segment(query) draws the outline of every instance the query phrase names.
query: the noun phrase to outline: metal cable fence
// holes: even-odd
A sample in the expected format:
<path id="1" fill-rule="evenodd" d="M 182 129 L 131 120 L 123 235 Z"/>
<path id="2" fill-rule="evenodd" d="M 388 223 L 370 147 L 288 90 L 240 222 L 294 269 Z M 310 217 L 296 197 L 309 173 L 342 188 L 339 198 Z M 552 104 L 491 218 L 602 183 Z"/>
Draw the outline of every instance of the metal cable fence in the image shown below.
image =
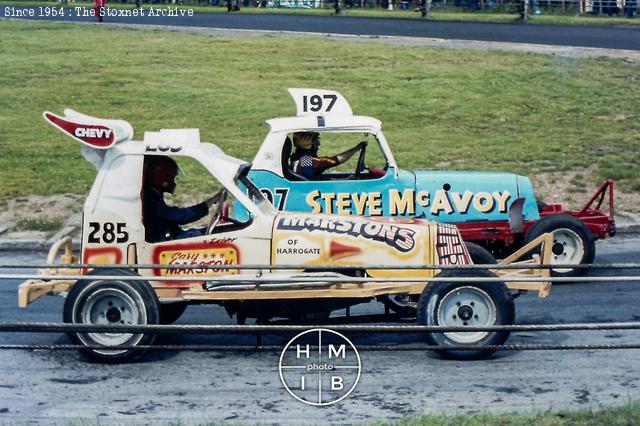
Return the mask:
<path id="1" fill-rule="evenodd" d="M 8 264 L 0 264 L 0 269 L 17 269 L 38 268 L 61 269 L 96 269 L 103 270 L 127 268 L 141 270 L 167 270 L 171 269 L 182 270 L 202 269 L 231 270 L 290 270 L 303 269 L 307 271 L 325 271 L 329 269 L 337 271 L 349 271 L 358 269 L 377 270 L 410 270 L 433 269 L 445 270 L 482 269 L 516 270 L 523 269 L 561 269 L 566 268 L 596 270 L 601 269 L 632 270 L 636 269 L 640 270 L 640 263 L 620 263 L 568 264 L 512 264 L 506 265 L 492 264 L 442 265 L 435 264 L 382 266 L 378 265 L 268 265 L 260 264 L 226 265 L 211 266 L 199 264 L 195 265 L 165 264 L 113 264 L 105 265 L 69 263 L 23 264 L 6 263 Z"/>
<path id="2" fill-rule="evenodd" d="M 270 284 L 283 284 L 283 288 L 291 287 L 295 284 L 314 284 L 318 283 L 325 285 L 348 283 L 362 284 L 362 285 L 378 283 L 413 283 L 423 281 L 427 281 L 431 283 L 442 282 L 456 283 L 461 282 L 484 283 L 496 283 L 516 281 L 533 283 L 543 281 L 548 281 L 554 283 L 593 282 L 640 282 L 640 276 L 614 276 L 582 277 L 578 279 L 574 277 L 553 277 L 547 278 L 515 276 L 479 277 L 433 277 L 429 278 L 415 277 L 406 278 L 402 277 L 389 278 L 317 276 L 303 277 L 257 277 L 231 276 L 222 278 L 214 277 L 162 276 L 149 277 L 139 276 L 127 276 L 126 281 L 154 281 L 183 282 L 188 283 L 196 281 L 222 286 L 226 289 L 235 285 L 251 285 L 251 288 L 260 288 Z M 34 278 L 47 281 L 88 279 L 95 280 L 123 280 L 123 275 L 91 275 L 90 277 L 82 275 L 49 275 L 45 274 L 36 276 L 29 274 L 0 274 L 0 279 L 23 280 Z"/>
<path id="3" fill-rule="evenodd" d="M 94 324 L 44 323 L 0 323 L 0 332 L 28 332 L 47 333 L 70 332 L 95 333 L 140 333 L 144 332 L 170 334 L 216 334 L 220 333 L 243 334 L 289 332 L 298 332 L 316 328 L 327 327 L 327 324 L 303 325 L 290 324 L 248 325 L 126 325 Z M 539 331 L 590 331 L 613 330 L 640 330 L 640 322 L 588 323 L 542 324 L 495 325 L 491 326 L 453 326 L 407 325 L 344 325 L 340 324 L 330 325 L 332 330 L 341 332 L 386 333 L 453 332 L 476 332 L 495 331 L 524 332 Z"/>
<path id="4" fill-rule="evenodd" d="M 526 324 L 479 326 L 397 325 L 345 324 L 331 318 L 322 324 L 313 325 L 301 324 L 285 320 L 277 323 L 249 325 L 174 325 L 138 324 L 134 325 L 71 323 L 34 323 L 6 322 L 0 323 L 0 333 L 117 333 L 140 334 L 202 334 L 206 335 L 227 334 L 247 334 L 256 336 L 256 345 L 246 345 L 240 342 L 236 345 L 202 344 L 163 344 L 130 346 L 120 345 L 118 349 L 183 351 L 273 351 L 283 349 L 276 345 L 264 345 L 261 337 L 298 332 L 318 328 L 326 328 L 340 332 L 370 334 L 411 333 L 514 332 L 538 332 L 620 330 L 640 330 L 640 322 L 569 323 L 559 324 Z M 437 351 L 458 350 L 469 351 L 480 350 L 485 351 L 506 350 L 511 351 L 538 350 L 599 350 L 640 349 L 640 342 L 568 344 L 544 343 L 535 344 L 523 343 L 492 345 L 465 344 L 461 345 L 433 345 L 408 343 L 390 344 L 384 342 L 377 345 L 358 345 L 358 349 L 376 351 Z M 64 265 L 43 265 L 47 267 L 94 269 L 104 268 L 104 275 L 90 275 L 91 280 L 119 280 L 134 281 L 151 280 L 156 281 L 175 280 L 213 282 L 228 289 L 230 286 L 249 283 L 260 286 L 270 284 L 290 284 L 291 278 L 270 278 L 262 276 L 186 277 L 156 277 L 109 275 L 109 269 L 128 267 L 136 269 L 164 269 L 171 268 L 188 270 L 196 267 L 202 269 L 202 265 Z M 0 350 L 65 350 L 88 349 L 104 349 L 106 346 L 65 344 L 34 344 L 0 344 Z M 87 279 L 86 275 L 76 275 L 12 274 L 0 273 L 0 280 L 11 280 L 32 278 L 56 280 L 61 279 Z M 416 278 L 402 279 L 380 279 L 332 276 L 320 278 L 323 283 L 359 282 L 365 285 L 369 282 L 416 281 Z M 640 276 L 636 275 L 593 277 L 580 277 L 579 281 L 590 282 L 616 281 L 640 284 Z M 428 282 L 441 280 L 445 282 L 467 280 L 479 282 L 508 282 L 509 276 L 491 278 L 473 277 L 443 278 L 430 278 Z M 347 316 L 344 322 L 357 322 L 358 317 L 362 316 L 364 321 L 371 322 L 382 319 L 387 321 L 407 319 L 400 316 L 386 314 L 374 315 Z M 300 269 L 301 265 L 281 265 L 275 268 L 271 265 L 222 265 L 222 269 Z M 586 266 L 608 270 L 634 270 L 640 268 L 640 264 L 598 264 Z M 500 269 L 501 265 L 468 265 L 448 267 L 452 269 Z M 35 265 L 5 264 L 0 269 L 31 269 Z M 442 265 L 407 266 L 398 269 L 413 269 L 442 268 Z M 305 279 L 300 276 L 301 283 L 320 281 L 318 277 Z M 552 278 L 548 281 L 560 282 L 577 279 L 576 278 Z M 537 280 L 541 278 L 516 277 L 518 281 Z M 545 268 L 554 267 L 558 265 L 539 265 Z M 504 269 L 513 269 L 514 265 L 509 265 Z M 354 267 L 341 266 L 347 270 Z M 322 269 L 321 265 L 314 268 Z"/>
<path id="5" fill-rule="evenodd" d="M 133 325 L 118 326 L 106 325 L 46 323 L 0 323 L 0 332 L 15 332 L 56 333 L 61 332 L 98 333 L 209 334 L 249 334 L 257 336 L 255 345 L 239 344 L 235 345 L 203 344 L 164 344 L 131 346 L 127 345 L 111 346 L 107 349 L 131 350 L 186 351 L 279 351 L 283 348 L 278 345 L 264 345 L 262 338 L 266 333 L 271 335 L 304 331 L 321 328 L 346 333 L 422 333 L 470 332 L 481 331 L 493 332 L 520 331 L 636 330 L 640 329 L 640 323 L 636 322 L 626 323 L 593 323 L 589 324 L 523 325 L 479 327 L 405 326 L 311 325 Z M 640 341 L 630 343 L 596 343 L 574 344 L 539 343 L 534 344 L 522 343 L 495 345 L 462 344 L 446 345 L 429 345 L 421 343 L 358 345 L 358 350 L 371 351 L 496 351 L 500 350 L 513 351 L 613 350 L 640 349 Z M 105 349 L 104 345 L 48 344 L 0 344 L 0 350 L 68 350 Z"/>
<path id="6" fill-rule="evenodd" d="M 496 345 L 432 345 L 420 344 L 398 345 L 357 345 L 358 351 L 437 351 L 498 351 L 502 350 L 513 351 L 580 350 L 611 350 L 640 349 L 640 343 L 631 343 L 629 344 L 578 344 L 574 345 L 562 344 L 518 344 Z M 170 351 L 217 352 L 272 351 L 282 351 L 283 347 L 276 345 L 198 345 L 146 345 L 109 347 L 109 349 L 145 351 L 149 350 Z M 0 344 L 0 350 L 79 350 L 94 349 L 98 350 L 105 349 L 105 346 L 93 345 L 49 344 Z M 318 347 L 310 346 L 313 351 Z"/>
<path id="7" fill-rule="evenodd" d="M 132 271 L 149 271 L 149 275 L 128 276 L 126 280 L 137 281 L 203 282 L 209 290 L 214 290 L 218 287 L 228 289 L 235 287 L 241 290 L 251 288 L 290 287 L 293 279 L 299 285 L 328 285 L 344 283 L 354 283 L 362 285 L 381 283 L 412 283 L 422 280 L 430 282 L 461 282 L 494 283 L 515 281 L 535 283 L 542 280 L 552 283 L 593 282 L 640 282 L 640 276 L 632 273 L 640 269 L 640 263 L 592 264 L 573 265 L 569 264 L 534 264 L 530 263 L 501 265 L 497 264 L 443 265 L 428 264 L 422 265 L 396 265 L 392 267 L 377 265 L 280 265 L 258 264 L 230 265 L 218 264 L 214 265 L 200 264 L 131 264 L 125 265 L 67 264 L 0 264 L 0 280 L 27 280 L 33 278 L 46 281 L 87 279 L 86 271 L 93 270 L 90 280 L 119 280 L 122 276 L 109 272 L 119 269 L 128 269 Z M 507 271 L 507 273 L 492 277 L 442 277 L 438 276 L 427 278 L 413 277 L 372 277 L 357 273 L 368 270 L 403 271 L 438 270 L 478 270 Z M 525 276 L 518 274 L 519 270 L 549 270 L 562 268 L 630 271 L 632 275 L 617 275 L 570 277 L 555 277 Z M 40 268 L 39 274 L 1 272 L 8 269 L 26 269 L 28 268 Z M 278 271 L 292 271 L 286 276 L 279 275 Z M 300 270 L 301 275 L 291 275 Z M 307 273 L 317 273 L 308 277 Z"/>

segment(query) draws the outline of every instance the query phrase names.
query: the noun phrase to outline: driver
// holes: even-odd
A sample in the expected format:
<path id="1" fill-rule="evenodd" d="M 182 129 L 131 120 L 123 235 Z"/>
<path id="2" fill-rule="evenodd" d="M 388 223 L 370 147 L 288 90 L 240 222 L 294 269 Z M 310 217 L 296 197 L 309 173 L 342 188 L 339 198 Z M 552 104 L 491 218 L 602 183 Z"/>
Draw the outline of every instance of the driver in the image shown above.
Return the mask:
<path id="1" fill-rule="evenodd" d="M 222 190 L 212 197 L 198 204 L 188 207 L 181 208 L 167 205 L 164 199 L 164 192 L 173 194 L 176 187 L 175 179 L 179 171 L 178 165 L 172 158 L 164 156 L 145 156 L 143 178 L 144 182 L 143 191 L 143 222 L 145 229 L 145 240 L 152 243 L 176 239 L 188 238 L 203 235 L 206 228 L 193 228 L 185 230 L 178 225 L 184 225 L 199 220 L 208 214 L 210 207 L 218 202 L 221 197 Z"/>
<path id="2" fill-rule="evenodd" d="M 367 145 L 366 141 L 360 143 L 354 147 L 344 152 L 331 157 L 324 157 L 318 156 L 318 152 L 320 144 L 320 136 L 318 132 L 296 132 L 293 136 L 293 143 L 297 149 L 291 157 L 292 168 L 294 172 L 310 180 L 323 180 L 322 173 L 328 169 L 342 164 L 347 161 L 357 152 Z"/>

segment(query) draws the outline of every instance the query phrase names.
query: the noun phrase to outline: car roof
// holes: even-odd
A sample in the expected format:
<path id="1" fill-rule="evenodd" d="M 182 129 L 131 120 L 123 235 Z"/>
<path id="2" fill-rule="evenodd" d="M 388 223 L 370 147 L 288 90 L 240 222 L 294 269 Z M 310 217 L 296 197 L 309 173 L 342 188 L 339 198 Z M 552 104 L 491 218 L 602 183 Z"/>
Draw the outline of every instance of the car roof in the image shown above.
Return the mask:
<path id="1" fill-rule="evenodd" d="M 340 115 L 331 114 L 331 115 L 283 117 L 271 119 L 266 121 L 272 132 L 293 132 L 301 130 L 330 131 L 342 130 L 346 131 L 353 130 L 360 130 L 373 132 L 377 133 L 381 127 L 381 120 L 366 116 Z"/>
<path id="2" fill-rule="evenodd" d="M 142 151 L 147 155 L 157 149 L 154 153 L 159 155 L 186 156 L 196 159 L 204 165 L 210 164 L 208 168 L 210 173 L 225 186 L 230 182 L 237 172 L 240 166 L 246 162 L 242 160 L 224 153 L 222 149 L 213 143 L 200 141 L 199 129 L 161 129 L 161 131 L 153 132 L 146 131 L 142 143 L 138 145 L 138 149 Z"/>

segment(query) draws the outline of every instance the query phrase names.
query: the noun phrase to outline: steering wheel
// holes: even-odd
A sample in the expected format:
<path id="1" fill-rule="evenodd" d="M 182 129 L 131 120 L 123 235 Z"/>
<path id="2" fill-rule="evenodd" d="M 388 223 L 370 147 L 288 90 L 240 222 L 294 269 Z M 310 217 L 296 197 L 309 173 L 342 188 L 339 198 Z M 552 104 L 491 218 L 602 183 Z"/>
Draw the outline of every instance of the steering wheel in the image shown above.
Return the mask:
<path id="1" fill-rule="evenodd" d="M 363 141 L 365 142 L 361 149 L 358 160 L 354 176 L 355 179 L 358 179 L 363 171 L 364 171 L 366 167 L 365 162 L 365 157 L 367 145 L 367 141 Z"/>
<path id="2" fill-rule="evenodd" d="M 222 209 L 227 197 L 227 190 L 223 188 L 220 192 L 220 198 L 216 204 L 215 209 L 212 214 L 209 224 L 207 227 L 207 234 L 210 234 L 216 226 L 222 217 Z"/>

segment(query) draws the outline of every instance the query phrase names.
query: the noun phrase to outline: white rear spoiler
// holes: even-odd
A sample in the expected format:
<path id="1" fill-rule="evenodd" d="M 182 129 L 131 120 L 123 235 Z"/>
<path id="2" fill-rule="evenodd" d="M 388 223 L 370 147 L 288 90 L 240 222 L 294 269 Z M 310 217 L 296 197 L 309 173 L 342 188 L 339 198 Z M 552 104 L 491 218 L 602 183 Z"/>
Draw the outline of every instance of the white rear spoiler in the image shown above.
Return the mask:
<path id="1" fill-rule="evenodd" d="M 94 149 L 104 150 L 108 149 L 117 143 L 129 140 L 133 137 L 134 132 L 132 126 L 127 122 L 123 120 L 102 119 L 79 113 L 71 109 L 64 109 L 64 116 L 59 116 L 50 112 L 46 111 L 42 114 L 46 121 L 61 131 L 84 145 Z"/>

